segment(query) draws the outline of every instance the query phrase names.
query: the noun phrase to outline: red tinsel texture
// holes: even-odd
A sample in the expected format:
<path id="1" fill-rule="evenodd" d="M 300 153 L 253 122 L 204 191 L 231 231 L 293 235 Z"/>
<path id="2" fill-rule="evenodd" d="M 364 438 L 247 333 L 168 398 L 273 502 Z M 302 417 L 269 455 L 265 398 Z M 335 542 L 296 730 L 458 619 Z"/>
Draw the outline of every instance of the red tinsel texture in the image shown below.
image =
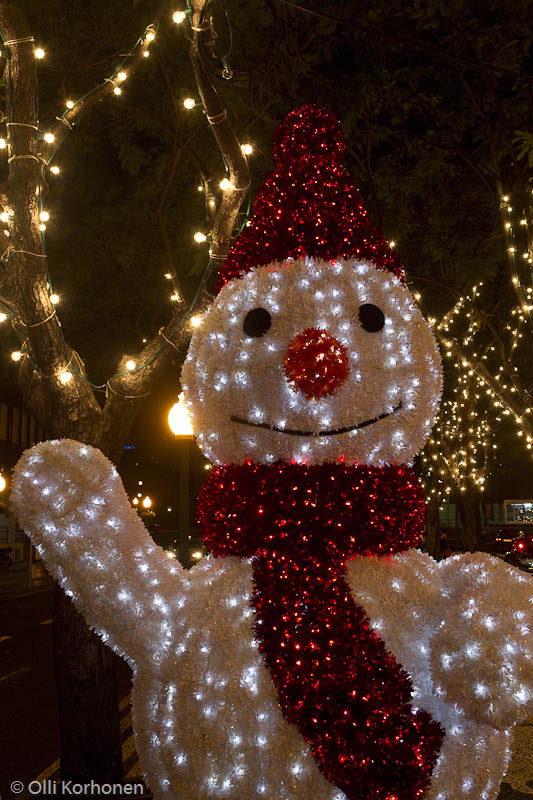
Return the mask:
<path id="1" fill-rule="evenodd" d="M 323 330 L 312 328 L 307 328 L 291 340 L 284 362 L 284 370 L 290 385 L 299 390 L 309 399 L 318 399 L 332 394 L 344 383 L 349 373 L 349 363 L 346 348 L 327 332 Z"/>
<path id="2" fill-rule="evenodd" d="M 360 194 L 342 163 L 346 144 L 338 121 L 331 112 L 310 104 L 297 109 L 289 114 L 276 131 L 274 142 L 275 171 L 270 175 L 257 193 L 253 215 L 230 249 L 228 257 L 220 271 L 217 290 L 234 277 L 249 271 L 252 267 L 311 255 L 325 260 L 353 257 L 368 259 L 378 267 L 388 270 L 402 279 L 403 273 L 399 260 L 379 230 L 370 222 Z"/>
<path id="3" fill-rule="evenodd" d="M 256 612 L 256 636 L 278 692 L 280 705 L 287 720 L 295 725 L 308 743 L 323 774 L 352 800 L 412 800 L 423 797 L 444 736 L 441 727 L 424 711 L 413 712 L 410 704 L 411 680 L 370 627 L 363 609 L 354 603 L 344 576 L 347 558 L 372 554 L 389 555 L 417 544 L 424 525 L 425 509 L 423 494 L 412 471 L 405 467 L 389 466 L 382 468 L 333 464 L 305 466 L 278 462 L 270 466 L 248 463 L 217 468 L 206 481 L 199 496 L 199 518 L 205 543 L 214 555 L 252 557 L 254 579 L 253 606 Z"/>

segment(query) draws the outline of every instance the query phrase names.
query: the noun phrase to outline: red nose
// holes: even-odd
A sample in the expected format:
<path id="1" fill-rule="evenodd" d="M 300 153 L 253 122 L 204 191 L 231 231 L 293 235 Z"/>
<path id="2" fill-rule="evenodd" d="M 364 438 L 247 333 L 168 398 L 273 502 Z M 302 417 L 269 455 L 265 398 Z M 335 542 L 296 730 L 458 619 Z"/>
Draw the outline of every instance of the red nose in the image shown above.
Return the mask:
<path id="1" fill-rule="evenodd" d="M 349 373 L 348 358 L 346 348 L 326 331 L 309 327 L 291 340 L 284 362 L 284 370 L 290 384 L 295 390 L 299 390 L 310 400 L 315 400 L 333 394 L 338 387 L 345 381 Z"/>

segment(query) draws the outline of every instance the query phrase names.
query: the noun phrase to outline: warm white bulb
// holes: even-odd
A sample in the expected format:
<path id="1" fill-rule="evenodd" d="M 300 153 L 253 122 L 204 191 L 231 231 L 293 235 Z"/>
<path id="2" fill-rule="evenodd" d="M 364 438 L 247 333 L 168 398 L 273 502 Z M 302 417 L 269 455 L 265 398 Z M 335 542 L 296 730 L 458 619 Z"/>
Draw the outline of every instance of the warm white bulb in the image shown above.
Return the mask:
<path id="1" fill-rule="evenodd" d="M 125 364 L 127 370 L 131 371 L 135 370 L 136 366 L 136 362 L 132 359 L 131 359 L 126 362 L 126 366 Z"/>
<path id="2" fill-rule="evenodd" d="M 172 294 L 170 299 L 171 299 L 172 302 L 180 302 L 181 300 L 181 298 L 179 294 L 175 293 L 173 294 Z"/>
<path id="3" fill-rule="evenodd" d="M 142 51 L 143 58 L 144 56 L 145 58 L 149 56 L 149 50 L 146 49 Z"/>
<path id="4" fill-rule="evenodd" d="M 46 231 L 46 225 L 44 223 L 40 223 L 42 224 L 39 224 L 39 231 L 43 232 Z"/>
<path id="5" fill-rule="evenodd" d="M 67 370 L 66 370 L 59 375 L 60 382 L 65 385 L 69 383 L 71 380 L 73 376 L 71 372 Z"/>
<path id="6" fill-rule="evenodd" d="M 0 323 L 6 321 L 7 317 L 6 313 L 0 312 Z"/>
<path id="7" fill-rule="evenodd" d="M 6 482 L 5 478 L 1 475 L 0 476 L 0 492 L 5 490 L 6 486 Z"/>
<path id="8" fill-rule="evenodd" d="M 142 501 L 142 503 L 143 507 L 147 509 L 151 507 L 152 505 L 152 501 L 150 497 L 148 496 L 146 496 Z"/>
<path id="9" fill-rule="evenodd" d="M 20 361 L 20 360 L 22 357 L 22 353 L 19 351 L 13 351 L 11 354 L 11 359 L 16 362 Z"/>
<path id="10" fill-rule="evenodd" d="M 116 77 L 117 77 L 118 80 L 122 82 L 127 79 L 127 73 L 124 71 L 119 71 Z"/>
<path id="11" fill-rule="evenodd" d="M 172 18 L 172 19 L 176 24 L 180 24 L 185 21 L 186 17 L 186 13 L 184 11 L 180 10 L 173 13 Z"/>
<path id="12" fill-rule="evenodd" d="M 194 99 L 189 97 L 183 101 L 183 103 L 184 107 L 188 110 L 189 110 L 195 107 L 196 103 Z"/>
<path id="13" fill-rule="evenodd" d="M 118 96 L 119 95 L 123 92 L 122 91 L 120 87 L 116 86 L 115 87 L 113 90 L 114 94 Z"/>
<path id="14" fill-rule="evenodd" d="M 1 221 L 5 223 L 9 221 L 9 216 L 8 212 L 5 212 L 5 211 L 0 214 L 0 221 Z"/>
<path id="15" fill-rule="evenodd" d="M 4 138 L 0 138 L 0 149 L 5 149 L 7 146 L 6 140 Z"/>
<path id="16" fill-rule="evenodd" d="M 48 143 L 53 143 L 55 139 L 54 133 L 48 132 L 44 134 L 44 140 Z"/>
<path id="17" fill-rule="evenodd" d="M 195 242 L 200 243 L 204 243 L 207 239 L 206 235 L 202 232 L 198 231 L 197 233 L 196 231 L 193 237 Z"/>
<path id="18" fill-rule="evenodd" d="M 74 103 L 72 100 L 68 100 L 67 102 L 66 100 L 66 106 L 68 109 L 72 109 L 74 107 Z"/>
<path id="19" fill-rule="evenodd" d="M 42 222 L 45 222 L 49 220 L 50 218 L 49 212 L 48 212 L 44 210 L 40 212 L 39 217 Z"/>
<path id="20" fill-rule="evenodd" d="M 146 40 L 151 42 L 152 41 L 155 39 L 155 31 L 154 33 L 151 29 L 150 31 L 148 31 L 145 38 L 146 38 Z"/>
<path id="21" fill-rule="evenodd" d="M 220 182 L 219 185 L 221 190 L 226 191 L 231 190 L 235 188 L 232 182 L 227 178 L 223 178 Z"/>
<path id="22" fill-rule="evenodd" d="M 55 293 L 50 294 L 50 298 L 51 302 L 55 305 L 55 304 L 59 303 L 60 298 L 58 297 L 60 296 Z"/>
<path id="23" fill-rule="evenodd" d="M 197 328 L 201 325 L 202 321 L 202 319 L 201 315 L 195 315 L 191 317 L 190 322 L 190 323 L 193 328 Z"/>
<path id="24" fill-rule="evenodd" d="M 253 151 L 253 148 L 251 144 L 247 143 L 241 145 L 241 149 L 244 155 L 251 155 Z"/>
<path id="25" fill-rule="evenodd" d="M 44 58 L 45 54 L 44 48 L 38 47 L 34 49 L 34 54 L 35 58 L 40 59 Z"/>
<path id="26" fill-rule="evenodd" d="M 60 168 L 57 166 L 55 165 L 50 168 L 51 174 L 52 172 L 55 176 L 56 175 L 60 173 Z"/>
<path id="27" fill-rule="evenodd" d="M 138 505 L 139 500 L 137 499 L 139 498 L 135 497 L 132 502 L 134 505 Z"/>
<path id="28" fill-rule="evenodd" d="M 396 244 L 397 243 L 393 240 L 392 239 L 389 243 L 389 246 L 392 248 L 394 248 Z"/>

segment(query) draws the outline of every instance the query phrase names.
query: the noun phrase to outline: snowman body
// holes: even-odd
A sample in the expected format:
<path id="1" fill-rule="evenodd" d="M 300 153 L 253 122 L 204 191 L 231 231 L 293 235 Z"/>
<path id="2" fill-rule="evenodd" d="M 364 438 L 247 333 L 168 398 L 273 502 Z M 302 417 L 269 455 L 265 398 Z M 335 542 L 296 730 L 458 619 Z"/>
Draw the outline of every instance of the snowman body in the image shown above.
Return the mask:
<path id="1" fill-rule="evenodd" d="M 251 608 L 252 572 L 250 563 L 237 558 L 210 559 L 192 570 L 190 591 L 171 645 L 157 672 L 138 669 L 134 684 L 134 713 L 137 749 L 145 765 L 151 765 L 147 775 L 151 787 L 171 785 L 160 796 L 198 800 L 211 796 L 236 799 L 259 798 L 342 800 L 347 796 L 323 777 L 306 743 L 295 728 L 285 720 L 278 704 L 276 690 L 257 645 Z M 433 800 L 464 798 L 491 800 L 496 797 L 510 756 L 511 734 L 508 730 L 499 731 L 487 723 L 474 721 L 437 694 L 427 660 L 420 660 L 420 646 L 430 648 L 431 633 L 445 611 L 437 580 L 437 593 L 441 600 L 424 618 L 425 636 L 420 634 L 421 625 L 408 626 L 415 609 L 400 603 L 388 617 L 385 608 L 379 608 L 379 618 L 373 620 L 387 644 L 396 645 L 413 682 L 413 696 L 417 705 L 427 708 L 447 731 L 426 798 Z M 362 558 L 360 564 L 349 565 L 348 574 L 355 598 L 364 604 L 376 582 L 372 562 Z M 403 556 L 402 570 L 388 569 L 390 580 L 405 580 L 406 571 L 414 576 L 422 570 L 434 580 L 440 566 L 426 555 Z M 403 631 L 403 646 L 394 638 L 397 631 Z"/>
<path id="2" fill-rule="evenodd" d="M 309 235 L 287 258 L 269 259 L 230 274 L 193 336 L 181 378 L 200 447 L 216 466 L 211 485 L 226 495 L 204 494 L 200 515 L 214 556 L 186 573 L 154 545 L 123 491 L 116 471 L 99 451 L 71 441 L 43 443 L 25 454 L 17 467 L 12 498 L 20 522 L 31 535 L 45 562 L 101 638 L 131 662 L 134 674 L 133 708 L 136 745 L 150 786 L 157 800 L 204 800 L 211 797 L 239 800 L 417 800 L 495 799 L 508 762 L 512 726 L 533 710 L 532 602 L 530 581 L 505 564 L 478 553 L 437 563 L 412 548 L 421 532 L 420 501 L 407 466 L 428 438 L 437 413 L 441 389 L 441 365 L 436 341 L 385 246 L 368 226 L 356 193 L 339 167 L 340 135 L 327 114 L 305 106 L 278 136 L 278 148 L 288 136 L 297 159 L 310 148 L 320 160 L 317 171 L 279 170 L 258 200 L 259 221 L 246 230 L 263 251 L 270 239 L 276 253 L 275 220 L 282 220 L 280 239 Z M 373 775 L 380 749 L 366 732 L 376 726 L 388 751 L 380 768 L 383 782 L 337 781 L 340 760 L 355 764 L 358 776 Z M 332 599 L 331 634 L 327 608 L 319 612 L 323 648 L 316 648 L 313 624 L 303 640 L 297 627 L 323 591 Z M 294 675 L 284 665 L 282 626 L 296 619 L 292 644 L 314 652 L 304 664 L 293 654 Z M 232 477 L 270 470 L 275 493 L 247 491 Z M 306 188 L 294 219 L 285 218 L 283 204 L 301 177 Z M 312 593 L 303 580 L 295 595 L 260 581 L 262 570 L 281 584 L 309 574 Z M 299 504 L 290 500 L 310 478 L 320 485 L 322 473 L 332 480 L 318 497 L 311 486 Z M 381 497 L 380 485 L 392 469 L 401 479 L 397 496 L 392 482 Z M 336 675 L 348 704 L 335 718 Z M 304 693 L 309 671 L 320 725 Z M 334 131 L 329 167 L 325 168 L 323 137 Z M 335 239 L 336 251 L 357 254 L 331 258 L 324 231 Z M 353 493 L 338 490 L 341 475 L 354 475 Z M 362 745 L 352 755 L 352 736 L 369 743 L 368 759 Z M 316 206 L 321 190 L 331 194 L 327 209 Z M 339 213 L 349 230 L 331 231 Z M 303 256 L 318 244 L 328 256 Z M 304 476 L 281 487 L 283 473 Z M 327 718 L 337 727 L 332 746 Z M 326 664 L 342 644 L 343 657 Z M 322 532 L 332 536 L 321 550 Z"/>

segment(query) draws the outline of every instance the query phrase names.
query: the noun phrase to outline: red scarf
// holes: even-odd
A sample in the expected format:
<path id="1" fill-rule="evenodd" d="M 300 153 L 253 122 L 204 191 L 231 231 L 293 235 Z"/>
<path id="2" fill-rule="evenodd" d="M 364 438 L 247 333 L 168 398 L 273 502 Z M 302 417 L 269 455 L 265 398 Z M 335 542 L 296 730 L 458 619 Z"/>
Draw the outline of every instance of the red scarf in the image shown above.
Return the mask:
<path id="1" fill-rule="evenodd" d="M 214 556 L 252 557 L 254 586 L 252 604 L 256 613 L 256 637 L 277 689 L 280 705 L 287 720 L 296 725 L 311 749 L 322 773 L 352 800 L 414 800 L 424 795 L 442 742 L 444 732 L 426 711 L 413 712 L 410 702 L 412 688 L 409 677 L 369 626 L 364 610 L 353 602 L 344 574 L 348 558 L 373 554 L 386 556 L 416 546 L 424 527 L 425 501 L 413 471 L 405 467 L 389 466 L 383 468 L 329 464 L 309 466 L 279 463 L 268 466 L 249 463 L 216 468 L 203 486 L 198 499 L 198 514 L 205 544 Z"/>

